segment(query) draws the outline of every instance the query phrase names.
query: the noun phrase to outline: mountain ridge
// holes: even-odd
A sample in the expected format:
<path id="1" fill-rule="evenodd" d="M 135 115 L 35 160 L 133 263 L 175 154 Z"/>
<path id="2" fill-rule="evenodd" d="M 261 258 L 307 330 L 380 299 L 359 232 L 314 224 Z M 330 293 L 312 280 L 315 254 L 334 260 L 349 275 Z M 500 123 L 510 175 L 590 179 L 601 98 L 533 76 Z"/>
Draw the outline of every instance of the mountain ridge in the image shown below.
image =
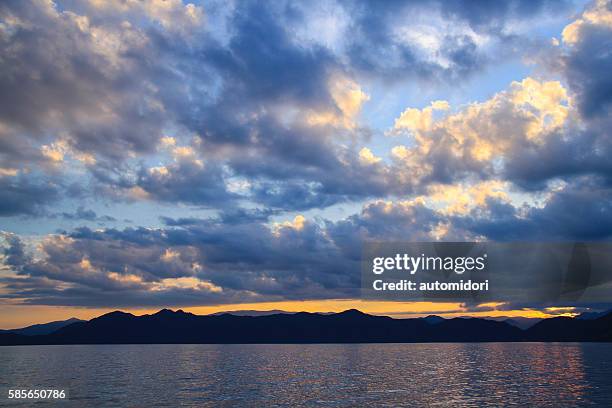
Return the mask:
<path id="1" fill-rule="evenodd" d="M 49 334 L 58 330 L 68 325 L 78 322 L 82 322 L 83 320 L 73 317 L 65 320 L 52 321 L 47 323 L 35 324 L 20 328 L 0 330 L 0 333 L 10 333 L 29 336 L 34 335 L 42 335 Z"/>
<path id="2" fill-rule="evenodd" d="M 424 318 L 395 319 L 387 316 L 370 315 L 355 309 L 329 314 L 302 312 L 287 314 L 283 313 L 254 316 L 245 316 L 229 314 L 197 315 L 179 310 L 162 309 L 156 313 L 139 316 L 120 311 L 114 311 L 86 321 L 75 322 L 48 334 L 31 336 L 25 336 L 14 333 L 0 333 L 0 345 L 71 344 L 110 344 L 247 343 L 390 343 L 413 342 L 497 342 L 520 341 L 612 341 L 612 314 L 607 314 L 596 319 L 586 320 L 560 317 L 545 319 L 524 330 L 504 321 L 497 321 L 484 318 L 464 317 L 445 319 L 435 316 Z"/>

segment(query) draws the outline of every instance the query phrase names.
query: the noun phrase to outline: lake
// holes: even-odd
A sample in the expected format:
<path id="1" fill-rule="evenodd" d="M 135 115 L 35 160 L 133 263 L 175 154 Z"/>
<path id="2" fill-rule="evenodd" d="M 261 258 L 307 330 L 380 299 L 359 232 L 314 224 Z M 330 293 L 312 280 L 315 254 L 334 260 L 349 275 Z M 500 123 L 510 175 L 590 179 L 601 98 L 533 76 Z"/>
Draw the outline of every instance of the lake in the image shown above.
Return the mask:
<path id="1" fill-rule="evenodd" d="M 130 407 L 192 406 L 205 407 L 294 407 L 413 406 L 468 407 L 493 406 L 609 406 L 612 399 L 612 344 L 568 343 L 454 343 L 450 344 L 359 344 L 317 345 L 101 345 L 0 347 L 0 406 L 24 406 L 32 403 L 8 403 L 7 394 L 9 388 L 65 388 L 70 400 L 37 404 L 42 406 L 83 407 L 123 406 Z"/>

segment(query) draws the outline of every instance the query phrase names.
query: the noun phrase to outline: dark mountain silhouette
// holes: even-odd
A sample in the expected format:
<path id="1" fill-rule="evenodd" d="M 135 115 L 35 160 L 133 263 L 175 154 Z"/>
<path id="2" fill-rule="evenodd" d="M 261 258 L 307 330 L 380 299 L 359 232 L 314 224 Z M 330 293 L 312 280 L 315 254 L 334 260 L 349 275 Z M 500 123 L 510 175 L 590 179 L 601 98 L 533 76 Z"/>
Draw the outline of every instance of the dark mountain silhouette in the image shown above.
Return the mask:
<path id="1" fill-rule="evenodd" d="M 439 316 L 434 315 L 430 315 L 423 318 L 422 319 L 428 323 L 431 324 L 435 324 L 443 322 L 445 319 Z"/>
<path id="2" fill-rule="evenodd" d="M 612 312 L 601 317 L 589 320 L 575 318 L 563 317 L 552 318 L 543 320 L 533 326 L 527 330 L 527 334 L 528 340 L 541 341 L 612 341 Z"/>
<path id="3" fill-rule="evenodd" d="M 0 333 L 0 345 L 35 344 L 135 344 L 158 343 L 348 343 L 397 342 L 494 342 L 517 341 L 612 341 L 612 313 L 593 320 L 585 320 L 566 318 L 545 319 L 525 331 L 506 322 L 477 318 L 463 318 L 443 319 L 433 315 L 426 318 L 394 319 L 389 317 L 369 315 L 354 309 L 332 314 L 300 313 L 257 316 L 239 316 L 228 314 L 199 316 L 179 310 L 175 311 L 165 309 L 151 315 L 135 316 L 118 310 L 87 321 L 73 323 L 47 335 L 27 336 L 11 333 Z"/>
<path id="4" fill-rule="evenodd" d="M 609 311 L 597 312 L 584 312 L 577 316 L 576 317 L 577 319 L 586 320 L 593 320 L 606 315 L 612 312 L 612 310 L 607 310 Z"/>
<path id="5" fill-rule="evenodd" d="M 522 329 L 526 329 L 533 326 L 537 323 L 543 319 L 541 318 L 536 318 L 514 317 L 510 318 L 506 317 L 499 317 L 497 318 L 492 318 L 492 320 L 503 321 L 509 324 Z"/>
<path id="6" fill-rule="evenodd" d="M 0 333 L 10 333 L 29 336 L 36 335 L 44 335 L 52 333 L 64 327 L 77 322 L 82 322 L 84 321 L 76 318 L 71 318 L 66 320 L 49 322 L 50 323 L 37 324 L 29 326 L 22 328 L 6 330 L 0 330 Z"/>

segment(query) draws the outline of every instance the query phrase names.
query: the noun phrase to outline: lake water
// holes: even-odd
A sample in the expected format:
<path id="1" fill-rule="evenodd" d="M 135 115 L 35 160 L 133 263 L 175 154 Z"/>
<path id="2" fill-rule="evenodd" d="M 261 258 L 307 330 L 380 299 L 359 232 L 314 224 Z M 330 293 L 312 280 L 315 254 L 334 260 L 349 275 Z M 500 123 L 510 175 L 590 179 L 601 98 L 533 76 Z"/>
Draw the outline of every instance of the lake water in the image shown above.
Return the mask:
<path id="1" fill-rule="evenodd" d="M 612 406 L 612 344 L 494 343 L 482 344 L 362 344 L 340 345 L 109 345 L 0 347 L 0 406 L 24 406 L 7 400 L 8 388 L 66 388 L 70 399 L 59 403 L 42 403 L 41 406 L 52 405 L 68 407 L 145 407 L 168 406 L 229 407 L 288 407 L 311 406 L 317 407 L 412 406 L 471 407 L 490 406 Z"/>

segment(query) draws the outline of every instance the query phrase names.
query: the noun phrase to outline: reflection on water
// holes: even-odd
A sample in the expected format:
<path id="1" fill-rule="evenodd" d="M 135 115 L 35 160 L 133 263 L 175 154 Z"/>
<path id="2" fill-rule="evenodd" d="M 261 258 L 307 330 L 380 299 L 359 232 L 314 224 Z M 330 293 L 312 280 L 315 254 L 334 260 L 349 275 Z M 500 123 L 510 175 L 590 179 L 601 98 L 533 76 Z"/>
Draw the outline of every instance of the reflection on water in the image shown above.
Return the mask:
<path id="1" fill-rule="evenodd" d="M 78 407 L 97 406 L 247 406 L 311 406 L 334 407 L 365 406 L 441 406 L 464 407 L 495 406 L 564 406 L 591 405 L 608 406 L 612 398 L 612 344 L 489 343 L 485 344 L 385 344 L 341 345 L 124 345 L 0 347 L 0 406 L 7 403 L 7 388 L 65 387 L 71 399 L 57 405 Z"/>

